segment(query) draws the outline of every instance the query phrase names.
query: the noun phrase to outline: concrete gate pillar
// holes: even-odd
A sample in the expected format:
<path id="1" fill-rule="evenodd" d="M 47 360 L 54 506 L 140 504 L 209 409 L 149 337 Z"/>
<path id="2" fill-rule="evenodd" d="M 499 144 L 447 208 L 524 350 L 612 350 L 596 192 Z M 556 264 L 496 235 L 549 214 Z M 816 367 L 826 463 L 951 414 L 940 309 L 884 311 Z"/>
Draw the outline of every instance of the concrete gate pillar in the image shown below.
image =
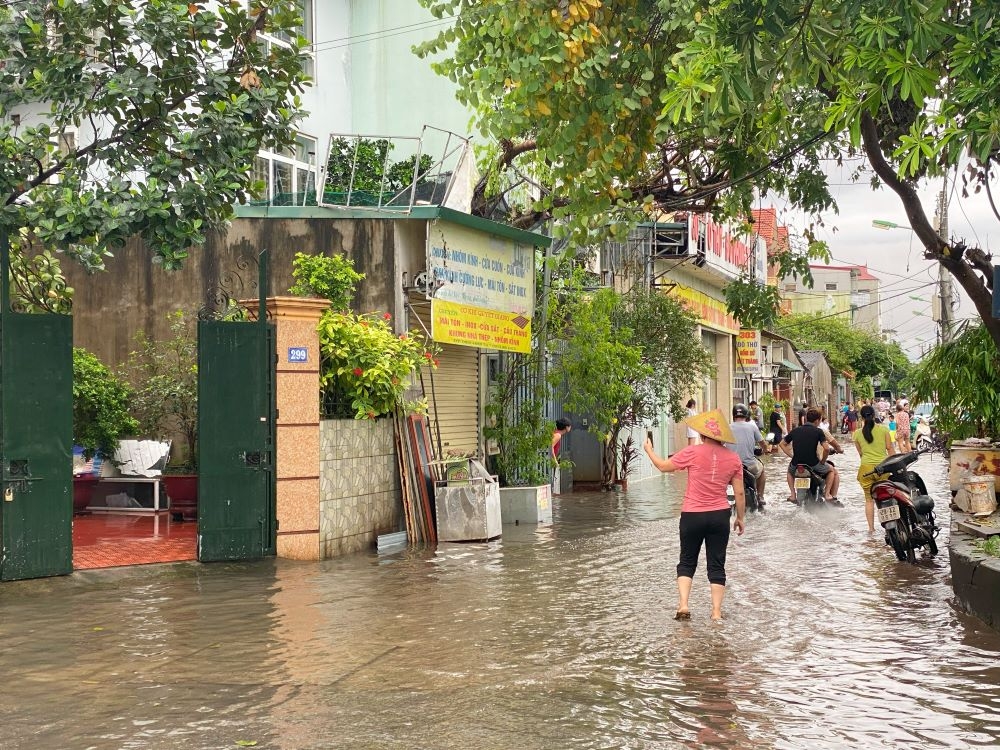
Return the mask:
<path id="1" fill-rule="evenodd" d="M 321 299 L 294 297 L 270 297 L 266 302 L 269 319 L 276 324 L 277 350 L 277 440 L 275 465 L 277 490 L 276 503 L 278 525 L 277 536 L 277 556 L 301 560 L 320 560 L 320 422 L 319 399 L 320 355 L 317 325 L 329 302 Z"/>

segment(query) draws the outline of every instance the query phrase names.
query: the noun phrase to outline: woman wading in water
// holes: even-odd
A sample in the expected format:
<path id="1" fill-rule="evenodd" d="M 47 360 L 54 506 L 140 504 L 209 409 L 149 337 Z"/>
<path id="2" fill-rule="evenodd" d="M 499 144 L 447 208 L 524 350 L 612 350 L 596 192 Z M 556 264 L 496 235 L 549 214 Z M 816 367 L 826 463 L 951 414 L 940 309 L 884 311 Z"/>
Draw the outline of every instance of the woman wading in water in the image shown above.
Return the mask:
<path id="1" fill-rule="evenodd" d="M 677 569 L 678 603 L 675 620 L 690 620 L 688 601 L 701 548 L 705 547 L 708 578 L 710 582 L 713 620 L 721 620 L 726 581 L 725 562 L 730 531 L 729 522 L 731 514 L 726 488 L 732 484 L 736 501 L 736 516 L 732 527 L 741 536 L 744 532 L 745 497 L 741 461 L 738 454 L 726 448 L 723 443 L 735 443 L 735 438 L 721 411 L 717 409 L 687 418 L 684 422 L 704 439 L 702 443 L 688 446 L 667 459 L 657 456 L 649 439 L 644 444 L 645 453 L 661 472 L 671 472 L 682 469 L 688 469 L 688 479 L 680 520 L 680 558 Z"/>

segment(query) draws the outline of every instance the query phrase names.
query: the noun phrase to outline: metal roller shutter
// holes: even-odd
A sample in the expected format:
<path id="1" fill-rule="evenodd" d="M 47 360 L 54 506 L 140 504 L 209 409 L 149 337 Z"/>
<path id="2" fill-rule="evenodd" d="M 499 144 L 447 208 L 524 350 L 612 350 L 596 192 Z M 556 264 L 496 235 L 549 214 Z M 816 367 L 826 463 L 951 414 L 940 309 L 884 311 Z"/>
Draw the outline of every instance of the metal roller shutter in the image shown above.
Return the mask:
<path id="1" fill-rule="evenodd" d="M 437 369 L 433 373 L 434 390 L 433 397 L 428 394 L 440 431 L 442 450 L 445 456 L 451 451 L 479 454 L 480 431 L 479 416 L 479 349 L 443 344 Z M 425 385 L 430 389 L 429 378 L 425 378 Z"/>
<path id="2" fill-rule="evenodd" d="M 438 357 L 438 366 L 433 372 L 433 390 L 429 372 L 424 371 L 423 381 L 430 408 L 431 432 L 435 455 L 438 451 L 437 434 L 440 429 L 441 449 L 445 456 L 450 451 L 480 455 L 481 426 L 480 421 L 480 350 L 476 348 L 444 344 Z M 430 304 L 425 300 L 416 300 L 411 297 L 412 309 L 427 331 L 431 330 Z M 419 329 L 421 325 L 412 320 L 412 327 Z"/>

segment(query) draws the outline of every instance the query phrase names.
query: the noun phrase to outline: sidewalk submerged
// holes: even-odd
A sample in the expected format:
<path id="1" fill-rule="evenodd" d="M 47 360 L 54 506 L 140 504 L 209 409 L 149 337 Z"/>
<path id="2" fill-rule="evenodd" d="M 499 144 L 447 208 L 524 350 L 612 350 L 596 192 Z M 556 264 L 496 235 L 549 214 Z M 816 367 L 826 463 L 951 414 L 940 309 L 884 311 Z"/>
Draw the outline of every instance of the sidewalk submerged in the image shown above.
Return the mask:
<path id="1" fill-rule="evenodd" d="M 379 558 L 372 553 L 316 563 L 185 564 L 83 572 L 66 577 L 0 586 L 0 665 L 7 687 L 0 695 L 0 748 L 27 748 L 262 748 L 516 748 L 861 747 L 929 743 L 947 747 L 992 746 L 1000 729 L 994 708 L 1000 700 L 1000 636 L 951 607 L 947 557 L 901 565 L 884 545 L 867 537 L 858 494 L 842 493 L 846 509 L 814 516 L 775 500 L 785 463 L 770 461 L 771 510 L 750 520 L 747 534 L 731 542 L 725 623 L 712 626 L 703 567 L 696 574 L 691 623 L 673 622 L 681 477 L 659 478 L 632 484 L 628 493 L 589 493 L 557 497 L 552 527 L 506 526 L 501 540 L 485 544 L 452 544 Z M 939 491 L 938 465 L 919 466 L 934 491 Z"/>

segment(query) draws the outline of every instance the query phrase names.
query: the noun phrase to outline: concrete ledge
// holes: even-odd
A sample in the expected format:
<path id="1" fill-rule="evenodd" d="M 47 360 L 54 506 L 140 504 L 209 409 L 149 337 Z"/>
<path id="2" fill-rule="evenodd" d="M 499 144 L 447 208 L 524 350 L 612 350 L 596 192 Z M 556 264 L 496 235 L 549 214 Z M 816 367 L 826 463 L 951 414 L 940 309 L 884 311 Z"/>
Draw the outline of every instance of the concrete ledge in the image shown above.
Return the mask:
<path id="1" fill-rule="evenodd" d="M 980 618 L 993 628 L 1000 629 L 1000 558 L 990 557 L 978 551 L 974 546 L 975 537 L 963 531 L 953 528 L 949 545 L 949 551 L 952 574 L 952 585 L 957 601 L 964 610 Z"/>

